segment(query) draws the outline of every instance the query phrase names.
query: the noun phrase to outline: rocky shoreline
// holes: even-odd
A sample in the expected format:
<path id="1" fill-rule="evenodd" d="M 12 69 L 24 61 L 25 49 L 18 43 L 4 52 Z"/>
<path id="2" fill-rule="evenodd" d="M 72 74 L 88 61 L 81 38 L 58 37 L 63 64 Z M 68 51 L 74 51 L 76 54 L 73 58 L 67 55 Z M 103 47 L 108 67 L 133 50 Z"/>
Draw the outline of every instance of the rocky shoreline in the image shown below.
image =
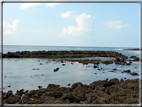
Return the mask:
<path id="1" fill-rule="evenodd" d="M 124 81 L 123 79 L 119 80 L 116 78 L 108 80 L 109 79 L 103 80 L 95 81 L 89 84 L 89 85 L 78 82 L 71 85 L 71 87 L 60 87 L 60 85 L 52 84 L 50 84 L 46 87 L 48 88 L 42 88 L 42 86 L 38 86 L 39 89 L 35 90 L 30 90 L 32 91 L 21 89 L 22 90 L 17 90 L 17 93 L 14 95 L 12 91 L 10 90 L 7 92 L 3 92 L 2 96 L 3 100 L 3 104 L 139 104 L 139 79 L 128 79 Z"/>
<path id="2" fill-rule="evenodd" d="M 9 52 L 5 54 L 2 54 L 2 58 L 77 58 L 92 57 L 107 57 L 122 58 L 127 59 L 128 57 L 124 55 L 123 55 L 120 53 L 113 51 L 46 51 L 42 50 L 44 51 L 24 51 L 18 52 L 20 51 L 14 52 Z"/>
<path id="3" fill-rule="evenodd" d="M 135 48 L 133 49 L 122 49 L 125 50 L 130 50 L 137 51 L 141 50 L 142 52 L 142 49 Z"/>

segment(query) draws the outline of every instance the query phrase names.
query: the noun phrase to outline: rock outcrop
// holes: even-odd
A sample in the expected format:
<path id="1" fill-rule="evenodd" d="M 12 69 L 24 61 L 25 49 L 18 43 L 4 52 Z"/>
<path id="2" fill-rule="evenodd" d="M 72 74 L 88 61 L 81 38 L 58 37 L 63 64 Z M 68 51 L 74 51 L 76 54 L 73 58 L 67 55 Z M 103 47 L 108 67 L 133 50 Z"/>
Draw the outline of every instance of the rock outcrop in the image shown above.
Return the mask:
<path id="1" fill-rule="evenodd" d="M 91 85 L 84 84 L 80 82 L 75 83 L 70 87 L 60 87 L 60 85 L 52 84 L 50 84 L 46 87 L 48 88 L 41 88 L 36 90 L 32 90 L 28 92 L 26 89 L 25 93 L 23 89 L 19 91 L 17 89 L 17 93 L 14 95 L 12 91 L 4 92 L 3 92 L 2 96 L 4 105 L 5 104 L 139 104 L 139 79 L 134 79 L 132 80 L 128 79 L 124 81 L 122 78 L 120 81 L 116 78 L 109 80 L 108 79 L 104 80 L 95 81 L 91 83 L 89 84 Z"/>
<path id="2" fill-rule="evenodd" d="M 109 57 L 122 58 L 127 59 L 128 57 L 124 55 L 123 55 L 120 53 L 113 51 L 20 51 L 22 52 L 16 51 L 18 52 L 9 52 L 6 54 L 2 54 L 2 57 L 5 58 L 38 58 L 45 57 L 60 58 L 75 58 L 90 57 Z"/>

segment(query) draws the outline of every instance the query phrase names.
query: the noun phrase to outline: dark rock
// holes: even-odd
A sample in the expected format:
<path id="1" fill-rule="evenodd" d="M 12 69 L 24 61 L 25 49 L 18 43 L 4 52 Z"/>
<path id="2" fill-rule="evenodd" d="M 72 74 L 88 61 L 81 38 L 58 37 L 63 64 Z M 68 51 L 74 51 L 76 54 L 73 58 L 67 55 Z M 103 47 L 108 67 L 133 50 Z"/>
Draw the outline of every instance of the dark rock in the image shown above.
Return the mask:
<path id="1" fill-rule="evenodd" d="M 12 87 L 10 85 L 7 87 Z"/>
<path id="2" fill-rule="evenodd" d="M 126 63 L 126 65 L 131 65 L 131 63 Z"/>
<path id="3" fill-rule="evenodd" d="M 96 74 L 98 73 L 93 73 Z"/>
<path id="4" fill-rule="evenodd" d="M 54 90 L 58 90 L 60 85 L 50 84 L 47 86 L 47 90 L 49 91 Z"/>
<path id="5" fill-rule="evenodd" d="M 68 86 L 72 85 L 70 84 L 66 85 Z"/>
<path id="6" fill-rule="evenodd" d="M 85 95 L 86 101 L 87 104 L 91 104 L 93 101 L 97 99 L 96 93 L 89 93 Z"/>
<path id="7" fill-rule="evenodd" d="M 139 75 L 139 74 L 135 72 L 132 72 L 129 74 L 134 75 Z"/>
<path id="8" fill-rule="evenodd" d="M 76 82 L 78 83 L 74 83 L 71 87 L 71 89 L 74 89 L 80 85 L 81 86 L 82 86 L 84 85 L 80 82 Z"/>
<path id="9" fill-rule="evenodd" d="M 54 68 L 54 72 L 58 71 L 59 69 L 60 68 L 56 68 L 55 70 Z"/>
<path id="10" fill-rule="evenodd" d="M 95 66 L 94 64 L 93 68 L 97 68 L 96 64 Z"/>
<path id="11" fill-rule="evenodd" d="M 114 62 L 112 60 L 108 60 L 106 61 L 101 61 L 101 63 L 106 64 L 112 64 Z"/>
<path id="12" fill-rule="evenodd" d="M 18 103 L 18 101 L 21 97 L 17 95 L 13 95 L 15 96 L 11 96 L 7 99 L 5 100 L 9 103 L 7 104 L 15 104 L 17 101 Z"/>
<path id="13" fill-rule="evenodd" d="M 88 57 L 109 57 L 122 58 L 127 59 L 128 57 L 124 55 L 123 55 L 120 53 L 112 51 L 30 51 L 32 52 L 28 51 L 22 51 L 20 52 L 10 52 L 6 54 L 2 54 L 2 57 L 5 58 L 18 58 L 16 57 L 21 58 L 42 58 L 40 57 L 46 58 L 44 57 L 48 58 L 46 57 L 59 58 L 73 58 Z"/>
<path id="14" fill-rule="evenodd" d="M 65 66 L 65 64 L 62 64 L 62 66 Z"/>
<path id="15" fill-rule="evenodd" d="M 13 96 L 13 94 L 12 90 L 9 90 L 7 93 L 8 98 L 9 96 Z"/>
<path id="16" fill-rule="evenodd" d="M 136 56 L 132 56 L 129 58 L 138 58 Z"/>
<path id="17" fill-rule="evenodd" d="M 113 70 L 117 70 L 115 67 Z"/>
<path id="18" fill-rule="evenodd" d="M 42 88 L 42 86 L 38 86 L 38 88 Z"/>
<path id="19" fill-rule="evenodd" d="M 123 72 L 131 73 L 130 72 L 132 71 L 128 70 L 123 70 Z"/>
<path id="20" fill-rule="evenodd" d="M 45 94 L 52 97 L 59 98 L 62 96 L 62 92 L 58 91 L 49 91 L 51 92 L 46 92 Z"/>

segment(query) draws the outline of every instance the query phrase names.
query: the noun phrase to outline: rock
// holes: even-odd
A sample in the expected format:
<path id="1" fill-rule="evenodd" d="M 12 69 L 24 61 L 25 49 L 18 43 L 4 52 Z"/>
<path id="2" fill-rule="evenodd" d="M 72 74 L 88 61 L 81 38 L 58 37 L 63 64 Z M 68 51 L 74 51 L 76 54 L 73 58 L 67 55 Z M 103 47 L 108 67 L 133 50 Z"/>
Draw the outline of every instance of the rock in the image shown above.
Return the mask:
<path id="1" fill-rule="evenodd" d="M 113 70 L 117 70 L 115 67 Z"/>
<path id="2" fill-rule="evenodd" d="M 42 86 L 38 86 L 38 88 L 42 88 Z"/>
<path id="3" fill-rule="evenodd" d="M 28 94 L 29 95 L 34 95 L 35 94 L 35 90 L 31 90 Z"/>
<path id="4" fill-rule="evenodd" d="M 126 65 L 131 65 L 131 63 L 126 63 Z"/>
<path id="5" fill-rule="evenodd" d="M 129 74 L 134 75 L 139 75 L 139 74 L 135 72 L 132 72 Z"/>
<path id="6" fill-rule="evenodd" d="M 101 63 L 106 64 L 112 64 L 114 62 L 112 60 L 108 60 L 106 61 L 101 61 Z"/>
<path id="7" fill-rule="evenodd" d="M 47 86 L 47 90 L 49 91 L 54 90 L 58 90 L 60 85 L 50 84 Z"/>
<path id="8" fill-rule="evenodd" d="M 125 81 L 121 78 L 120 82 L 121 82 Z"/>
<path id="9" fill-rule="evenodd" d="M 11 96 L 7 99 L 5 100 L 9 103 L 7 104 L 15 104 L 17 101 L 18 103 L 18 101 L 21 97 L 17 95 L 13 95 L 15 96 Z"/>
<path id="10" fill-rule="evenodd" d="M 10 85 L 7 87 L 12 87 Z"/>
<path id="11" fill-rule="evenodd" d="M 3 92 L 2 97 L 2 99 L 7 99 L 8 97 L 6 92 Z"/>
<path id="12" fill-rule="evenodd" d="M 96 101 L 97 97 L 95 93 L 89 93 L 85 95 L 86 100 L 86 104 L 91 104 L 95 99 Z"/>
<path id="13" fill-rule="evenodd" d="M 96 74 L 98 73 L 93 73 Z"/>
<path id="14" fill-rule="evenodd" d="M 52 97 L 58 98 L 62 97 L 62 92 L 58 91 L 49 91 L 51 92 L 46 92 L 45 94 Z"/>
<path id="15" fill-rule="evenodd" d="M 76 82 L 78 83 L 74 83 L 71 87 L 71 89 L 74 89 L 80 85 L 81 86 L 82 86 L 84 85 L 80 82 Z"/>
<path id="16" fill-rule="evenodd" d="M 54 72 L 58 71 L 59 69 L 60 68 L 56 68 L 55 70 L 54 68 Z"/>
<path id="17" fill-rule="evenodd" d="M 68 86 L 72 85 L 70 84 L 66 85 Z"/>
<path id="18" fill-rule="evenodd" d="M 8 98 L 9 96 L 13 96 L 13 94 L 12 90 L 9 90 L 7 93 Z"/>
<path id="19" fill-rule="evenodd" d="M 96 64 L 95 66 L 94 64 L 93 68 L 97 68 Z"/>
<path id="20" fill-rule="evenodd" d="M 123 78 L 126 79 L 126 77 Z"/>
<path id="21" fill-rule="evenodd" d="M 62 64 L 62 66 L 65 66 L 65 64 Z"/>
<path id="22" fill-rule="evenodd" d="M 16 95 L 22 96 L 23 92 L 22 91 L 18 91 L 18 89 Z"/>
<path id="23" fill-rule="evenodd" d="M 128 70 L 123 70 L 123 72 L 131 73 L 130 72 L 132 71 Z"/>
<path id="24" fill-rule="evenodd" d="M 136 56 L 132 56 L 129 58 L 138 58 Z"/>

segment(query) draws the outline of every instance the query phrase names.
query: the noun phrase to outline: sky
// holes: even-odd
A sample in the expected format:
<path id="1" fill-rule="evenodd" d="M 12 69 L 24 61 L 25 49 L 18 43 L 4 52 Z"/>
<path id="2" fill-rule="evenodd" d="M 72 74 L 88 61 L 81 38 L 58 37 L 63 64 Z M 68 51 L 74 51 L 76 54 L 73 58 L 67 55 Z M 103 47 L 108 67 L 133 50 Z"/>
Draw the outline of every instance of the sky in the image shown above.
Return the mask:
<path id="1" fill-rule="evenodd" d="M 32 45 L 55 46 L 81 46 L 102 47 L 140 47 L 140 3 L 3 3 L 3 45 Z"/>

